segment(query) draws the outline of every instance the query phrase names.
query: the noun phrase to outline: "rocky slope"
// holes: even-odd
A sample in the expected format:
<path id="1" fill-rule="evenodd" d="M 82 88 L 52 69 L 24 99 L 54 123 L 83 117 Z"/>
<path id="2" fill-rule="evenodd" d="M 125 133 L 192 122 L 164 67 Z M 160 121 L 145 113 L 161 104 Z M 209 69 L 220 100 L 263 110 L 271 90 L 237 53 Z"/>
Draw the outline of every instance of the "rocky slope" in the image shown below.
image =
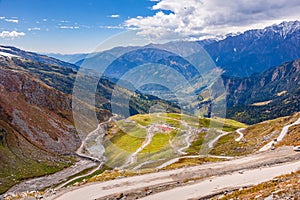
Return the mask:
<path id="1" fill-rule="evenodd" d="M 294 112 L 299 111 L 299 107 L 300 83 L 299 79 L 300 75 L 300 59 L 294 61 L 285 63 L 275 68 L 272 68 L 259 75 L 255 75 L 248 78 L 234 78 L 224 77 L 224 82 L 228 93 L 227 97 L 228 109 L 228 116 L 249 123 L 254 123 L 269 119 L 273 119 L 278 117 L 290 115 Z"/>
<path id="2" fill-rule="evenodd" d="M 0 186 L 0 192 L 4 191 L 14 184 L 23 179 L 54 172 L 68 166 L 72 161 L 70 157 L 80 144 L 80 140 L 72 124 L 70 97 L 63 93 L 50 87 L 25 71 L 9 68 L 2 63 L 11 63 L 10 58 L 0 57 L 1 62 L 0 67 L 0 110 L 0 167 L 1 171 L 0 179 L 2 184 Z"/>

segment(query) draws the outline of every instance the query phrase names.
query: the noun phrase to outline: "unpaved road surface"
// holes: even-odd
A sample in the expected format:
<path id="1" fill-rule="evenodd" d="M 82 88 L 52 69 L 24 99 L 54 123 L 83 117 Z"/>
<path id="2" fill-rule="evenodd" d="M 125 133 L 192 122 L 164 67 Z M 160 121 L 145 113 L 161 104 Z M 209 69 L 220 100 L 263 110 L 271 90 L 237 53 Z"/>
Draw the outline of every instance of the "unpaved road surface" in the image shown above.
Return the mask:
<path id="1" fill-rule="evenodd" d="M 239 137 L 236 139 L 235 140 L 236 142 L 240 142 L 243 138 L 244 136 L 245 135 L 241 132 L 245 130 L 245 128 L 241 128 L 235 131 L 239 134 Z"/>
<path id="2" fill-rule="evenodd" d="M 274 141 L 269 142 L 269 143 L 262 147 L 259 151 L 266 151 L 272 148 L 273 146 L 274 145 L 279 142 L 283 140 L 284 138 L 288 133 L 289 128 L 295 125 L 299 125 L 300 123 L 300 117 L 297 121 L 289 125 L 284 126 L 279 136 L 277 137 L 276 142 Z"/>
<path id="3" fill-rule="evenodd" d="M 271 167 L 266 167 L 259 169 L 248 170 L 242 173 L 236 172 L 231 174 L 220 176 L 214 177 L 207 179 L 195 184 L 179 187 L 142 198 L 144 200 L 148 200 L 167 199 L 172 197 L 172 200 L 197 199 L 203 198 L 212 195 L 217 194 L 221 192 L 225 189 L 245 187 L 251 185 L 262 183 L 272 179 L 277 176 L 284 174 L 288 174 L 296 171 L 300 169 L 300 161 Z"/>
<path id="4" fill-rule="evenodd" d="M 70 167 L 51 175 L 44 176 L 24 181 L 14 186 L 10 189 L 8 190 L 7 194 L 12 193 L 18 193 L 28 191 L 42 190 L 43 189 L 60 183 L 67 180 L 67 178 L 82 171 L 96 166 L 96 163 L 89 160 L 85 160 L 83 159 L 78 162 L 74 164 Z"/>
<path id="5" fill-rule="evenodd" d="M 167 188 L 166 192 L 174 190 L 179 193 L 187 187 L 193 188 L 193 184 L 197 188 L 196 184 L 206 184 L 205 179 L 206 178 L 214 176 L 218 178 L 213 178 L 215 187 L 219 184 L 220 188 L 212 188 L 215 189 L 222 189 L 222 183 L 226 181 L 232 183 L 231 187 L 239 186 L 244 183 L 253 184 L 273 178 L 272 173 L 274 172 L 274 176 L 288 173 L 292 170 L 300 168 L 300 153 L 295 152 L 292 147 L 284 147 L 271 151 L 262 152 L 249 156 L 239 158 L 224 162 L 204 164 L 198 166 L 167 171 L 163 171 L 155 173 L 132 177 L 123 178 L 105 182 L 95 183 L 88 184 L 80 187 L 74 187 L 67 189 L 62 189 L 54 196 L 47 197 L 46 199 L 75 200 L 105 199 L 119 193 L 123 193 L 129 196 L 139 191 L 145 191 L 145 188 L 156 188 Z M 242 182 L 234 182 L 238 179 L 237 172 L 241 172 L 239 174 L 244 174 L 253 179 Z M 271 174 L 270 176 L 261 176 L 260 170 L 266 170 L 266 174 Z M 175 198 L 177 193 L 172 194 L 168 193 L 169 197 Z M 145 197 L 147 194 L 141 193 L 139 197 Z M 189 193 L 184 193 L 188 196 L 184 196 L 182 199 L 188 198 Z M 191 180 L 189 184 L 183 184 L 187 180 Z M 278 167 L 273 169 L 276 164 Z M 253 174 L 257 174 L 257 176 L 252 176 Z M 173 185 L 172 188 L 167 186 Z M 256 168 L 256 172 L 252 170 Z M 193 190 L 192 188 L 187 191 Z M 153 195 L 159 195 L 159 193 Z"/>
<path id="6" fill-rule="evenodd" d="M 221 135 L 218 136 L 212 140 L 208 143 L 208 147 L 212 149 L 217 141 L 224 136 L 229 135 L 227 134 L 231 134 L 228 132 L 224 132 L 220 131 Z"/>

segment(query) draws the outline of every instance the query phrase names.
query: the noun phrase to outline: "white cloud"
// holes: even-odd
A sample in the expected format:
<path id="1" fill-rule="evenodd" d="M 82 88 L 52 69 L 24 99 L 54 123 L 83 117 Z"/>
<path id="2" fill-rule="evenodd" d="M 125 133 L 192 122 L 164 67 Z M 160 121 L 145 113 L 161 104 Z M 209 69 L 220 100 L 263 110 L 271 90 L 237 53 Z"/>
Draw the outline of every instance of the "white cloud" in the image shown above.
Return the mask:
<path id="1" fill-rule="evenodd" d="M 1 32 L 0 33 L 0 37 L 6 39 L 12 39 L 17 38 L 23 36 L 25 36 L 25 33 L 24 32 L 10 31 L 12 32 L 8 31 L 3 31 Z"/>
<path id="2" fill-rule="evenodd" d="M 6 18 L 4 16 L 0 16 L 0 20 L 2 20 Z"/>
<path id="3" fill-rule="evenodd" d="M 120 25 L 116 26 L 100 26 L 100 28 L 109 29 L 124 29 L 126 28 Z"/>
<path id="4" fill-rule="evenodd" d="M 19 20 L 17 19 L 5 19 L 6 22 L 17 23 L 19 23 Z"/>
<path id="5" fill-rule="evenodd" d="M 32 28 L 28 28 L 28 31 L 40 31 L 42 29 L 38 27 L 34 27 Z"/>
<path id="6" fill-rule="evenodd" d="M 288 1 L 284 0 L 232 0 L 228 1 L 220 0 L 160 0 L 151 8 L 157 11 L 155 15 L 141 18 L 141 17 L 132 18 L 124 22 L 126 27 L 133 28 L 137 28 L 140 30 L 139 34 L 160 38 L 197 38 L 210 36 L 223 35 L 233 32 L 242 32 L 249 29 L 262 27 L 283 21 L 295 20 L 300 19 L 300 0 L 292 0 Z"/>
<path id="7" fill-rule="evenodd" d="M 79 26 L 59 26 L 60 29 L 79 29 Z"/>
<path id="8" fill-rule="evenodd" d="M 119 18 L 121 16 L 117 14 L 113 14 L 113 15 L 108 16 L 111 18 Z"/>

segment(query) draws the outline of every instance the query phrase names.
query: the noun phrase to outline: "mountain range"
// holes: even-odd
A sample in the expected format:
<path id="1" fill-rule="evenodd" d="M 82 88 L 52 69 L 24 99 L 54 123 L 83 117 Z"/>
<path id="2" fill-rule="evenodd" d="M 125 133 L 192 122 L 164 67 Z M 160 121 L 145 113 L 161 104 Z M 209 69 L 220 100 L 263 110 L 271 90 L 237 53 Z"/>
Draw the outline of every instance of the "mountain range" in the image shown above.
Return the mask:
<path id="1" fill-rule="evenodd" d="M 194 91 L 198 96 L 197 101 L 193 102 L 193 106 L 209 106 L 214 101 L 218 100 L 224 93 L 214 93 L 214 99 L 205 98 L 205 93 L 216 71 L 224 73 L 220 76 L 224 84 L 227 109 L 227 117 L 251 124 L 257 123 L 269 119 L 290 115 L 294 112 L 300 111 L 299 100 L 300 94 L 300 52 L 299 48 L 300 28 L 300 21 L 284 22 L 279 25 L 274 25 L 261 30 L 249 30 L 242 34 L 234 36 L 229 36 L 223 40 L 213 40 L 199 41 L 196 46 L 189 42 L 173 42 L 161 45 L 151 44 L 144 47 L 118 47 L 104 52 L 94 53 L 90 55 L 79 55 L 69 56 L 73 64 L 51 57 L 21 50 L 15 47 L 0 46 L 0 169 L 1 193 L 21 180 L 55 172 L 69 166 L 74 160 L 74 153 L 81 143 L 80 133 L 76 132 L 74 122 L 72 110 L 72 97 L 73 88 L 77 78 L 97 83 L 96 93 L 87 85 L 77 85 L 86 95 L 81 99 L 77 99 L 79 103 L 77 109 L 88 108 L 91 112 L 95 110 L 99 122 L 103 122 L 112 116 L 112 106 L 119 108 L 129 107 L 129 115 L 148 113 L 152 106 L 158 104 L 168 108 L 167 112 L 180 112 L 180 106 L 172 99 L 165 99 L 152 95 L 151 91 L 159 90 L 164 92 L 168 88 L 152 85 L 148 85 L 132 90 L 125 84 L 118 84 L 119 80 L 129 71 L 149 63 L 168 66 L 179 73 L 196 87 Z M 208 53 L 211 59 L 198 62 L 205 58 L 189 53 L 194 51 L 198 44 L 202 46 Z M 117 98 L 123 98 L 123 94 L 130 97 L 130 105 L 120 104 L 112 101 L 112 95 L 117 94 Z M 85 119 L 87 124 L 83 132 L 85 134 L 95 129 L 89 119 Z M 149 70 L 140 78 L 132 81 L 146 80 L 148 73 L 154 74 L 155 67 Z M 199 80 L 201 76 L 209 76 L 208 81 L 204 83 Z M 95 98 L 96 105 L 91 105 L 85 100 Z M 178 84 L 177 80 L 170 79 L 175 89 Z M 163 81 L 168 82 L 167 78 L 160 77 Z M 183 91 L 190 88 L 184 87 L 179 89 Z M 61 55 L 50 54 L 55 58 Z"/>
<path id="2" fill-rule="evenodd" d="M 280 24 L 267 27 L 263 29 L 251 30 L 245 32 L 241 34 L 235 35 L 229 34 L 225 39 L 219 40 L 209 40 L 197 41 L 198 45 L 203 47 L 214 62 L 215 62 L 216 66 L 221 68 L 227 76 L 242 77 L 247 77 L 253 74 L 262 72 L 272 67 L 276 67 L 283 63 L 297 59 L 300 57 L 299 43 L 300 31 L 300 21 L 292 21 L 290 22 L 283 22 Z M 84 62 L 84 67 L 96 70 L 98 70 L 109 65 L 116 59 L 126 53 L 133 51 L 143 51 L 144 48 L 148 48 L 157 49 L 157 51 L 165 50 L 171 52 L 181 52 L 180 56 L 185 58 L 185 51 L 189 51 L 192 48 L 189 42 L 171 42 L 164 44 L 150 44 L 143 47 L 136 47 L 132 46 L 128 47 L 118 47 L 102 52 L 96 52 L 89 55 L 88 58 L 80 60 L 74 63 L 79 66 Z M 151 58 L 145 58 L 144 62 L 150 61 Z"/>
<path id="3" fill-rule="evenodd" d="M 152 44 L 142 47 L 119 47 L 103 52 L 91 54 L 88 59 L 77 62 L 78 65 L 83 63 L 84 67 L 102 71 L 108 77 L 120 79 L 123 75 L 141 65 L 148 63 L 167 65 L 176 63 L 178 69 L 185 69 L 184 73 L 180 72 L 184 77 L 187 74 L 193 77 L 199 73 L 203 76 L 215 69 L 219 69 L 223 72 L 222 76 L 227 94 L 226 96 L 228 117 L 248 123 L 256 123 L 264 120 L 287 115 L 299 110 L 295 100 L 298 94 L 297 89 L 297 83 L 293 81 L 297 75 L 297 70 L 289 66 L 297 65 L 297 59 L 300 58 L 299 42 L 300 34 L 300 21 L 292 21 L 270 26 L 263 29 L 254 30 L 250 30 L 238 35 L 228 35 L 224 40 L 208 40 L 196 42 L 204 48 L 215 63 L 215 66 L 202 60 L 209 60 L 199 54 L 194 55 L 188 52 L 198 52 L 192 49 L 201 47 L 191 42 L 172 42 L 164 44 Z M 166 88 L 158 85 L 154 86 L 147 86 L 140 88 L 143 92 L 160 95 Z M 201 84 L 195 86 L 194 91 L 198 94 L 204 93 L 206 88 L 210 84 Z M 140 71 L 140 81 L 145 80 L 148 75 Z M 162 81 L 168 82 L 168 76 L 161 72 Z M 202 106 L 212 103 L 205 98 L 206 103 L 200 102 L 201 107 Z M 169 94 L 165 94 L 170 100 L 176 98 Z M 153 74 L 150 68 L 147 68 L 149 74 Z M 182 84 L 173 80 L 174 84 Z M 269 104 L 262 105 L 265 101 Z M 195 107 L 198 104 L 194 102 Z M 283 106 L 275 106 L 279 104 Z"/>
<path id="4" fill-rule="evenodd" d="M 245 33 L 235 36 L 230 36 L 223 40 L 204 46 L 204 47 L 208 53 L 216 63 L 216 65 L 220 67 L 225 71 L 225 75 L 240 77 L 247 77 L 253 74 L 262 72 L 272 67 L 275 67 L 285 62 L 294 60 L 300 58 L 300 49 L 298 48 L 300 44 L 300 21 L 293 21 L 291 22 L 284 22 L 278 25 L 274 25 L 263 29 L 246 31 Z"/>

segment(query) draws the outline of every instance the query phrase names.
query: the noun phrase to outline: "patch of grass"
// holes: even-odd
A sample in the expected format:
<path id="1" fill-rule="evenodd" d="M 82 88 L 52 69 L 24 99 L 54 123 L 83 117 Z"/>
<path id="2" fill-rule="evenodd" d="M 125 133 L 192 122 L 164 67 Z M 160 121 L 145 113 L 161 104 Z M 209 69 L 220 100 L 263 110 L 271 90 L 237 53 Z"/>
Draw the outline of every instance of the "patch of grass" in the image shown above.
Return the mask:
<path id="1" fill-rule="evenodd" d="M 136 115 L 129 118 L 129 119 L 134 121 L 138 123 L 143 126 L 147 126 L 151 124 L 152 122 L 152 121 L 149 115 Z"/>
<path id="2" fill-rule="evenodd" d="M 247 149 L 237 142 L 235 142 L 235 138 L 238 137 L 238 134 L 228 134 L 228 135 L 221 137 L 216 143 L 214 147 L 210 152 L 210 154 L 214 155 L 233 156 L 239 156 L 248 154 L 252 152 L 251 149 Z"/>
<path id="3" fill-rule="evenodd" d="M 125 150 L 125 151 L 133 153 L 134 152 L 141 146 L 144 141 L 144 139 L 142 138 L 134 137 L 121 131 L 119 133 L 114 136 L 111 140 L 111 143 L 120 148 L 121 149 Z"/>
<path id="4" fill-rule="evenodd" d="M 123 131 L 119 130 L 110 140 L 106 140 L 104 143 L 105 149 L 105 155 L 104 155 L 107 159 L 107 165 L 110 166 L 114 167 L 118 167 L 124 164 L 127 160 L 130 154 L 134 153 L 143 143 L 145 139 L 144 138 L 134 137 L 130 135 L 123 132 Z"/>
<path id="5" fill-rule="evenodd" d="M 183 115 L 175 113 L 167 113 L 166 116 L 167 117 L 179 120 L 181 120 Z M 161 116 L 163 116 L 162 114 Z"/>
<path id="6" fill-rule="evenodd" d="M 165 122 L 174 127 L 179 128 L 182 126 L 180 121 L 172 119 L 167 118 L 166 117 Z"/>
<path id="7" fill-rule="evenodd" d="M 117 123 L 117 127 L 123 131 L 124 132 L 133 137 L 141 138 L 145 138 L 147 133 L 145 128 L 140 127 L 136 124 L 132 122 L 124 122 L 123 120 L 118 122 Z"/>
<path id="8" fill-rule="evenodd" d="M 152 141 L 149 145 L 145 147 L 141 153 L 150 153 L 157 152 L 164 148 L 169 146 L 169 135 L 164 133 L 158 133 L 153 136 Z"/>
<path id="9" fill-rule="evenodd" d="M 200 133 L 195 141 L 193 141 L 191 145 L 186 151 L 187 153 L 192 154 L 197 154 L 199 153 L 204 141 L 204 137 L 205 137 L 207 133 L 205 132 L 201 133 Z"/>
<path id="10" fill-rule="evenodd" d="M 11 187 L 14 185 L 19 183 L 24 180 L 37 177 L 55 173 L 65 168 L 70 166 L 70 163 L 60 162 L 52 163 L 43 162 L 39 163 L 35 161 L 31 160 L 26 160 L 25 162 L 23 161 L 16 161 L 16 167 L 13 169 L 2 170 L 0 176 L 0 194 L 5 192 Z"/>

